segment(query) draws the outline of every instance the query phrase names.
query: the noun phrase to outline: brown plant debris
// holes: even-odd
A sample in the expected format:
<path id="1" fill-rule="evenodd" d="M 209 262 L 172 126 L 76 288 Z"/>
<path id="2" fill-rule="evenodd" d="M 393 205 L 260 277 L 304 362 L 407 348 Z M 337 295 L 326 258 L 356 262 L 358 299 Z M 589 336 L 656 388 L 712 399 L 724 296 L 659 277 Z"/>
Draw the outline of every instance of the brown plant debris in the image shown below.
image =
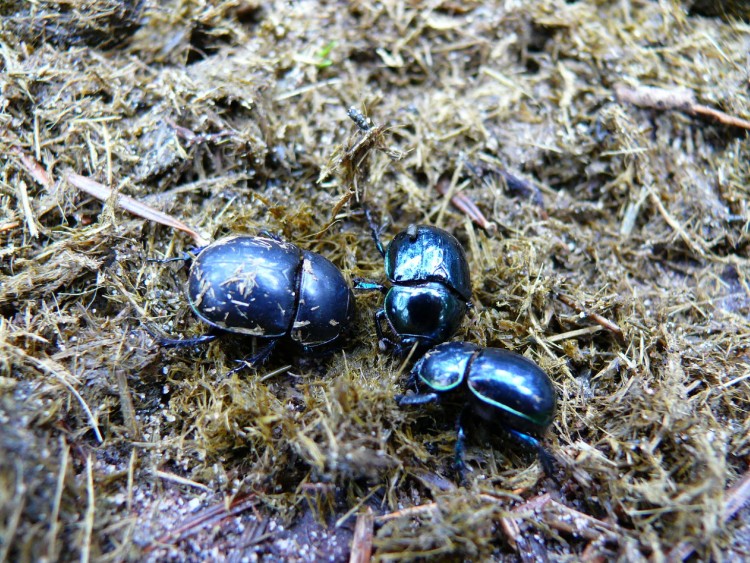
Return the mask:
<path id="1" fill-rule="evenodd" d="M 641 86 L 637 88 L 630 88 L 622 84 L 616 84 L 614 88 L 616 96 L 620 102 L 633 104 L 639 107 L 663 110 L 677 110 L 714 119 L 723 124 L 750 130 L 750 121 L 730 115 L 724 112 L 710 108 L 704 105 L 697 103 L 694 92 L 685 88 L 677 89 L 669 89 Z"/>
<path id="2" fill-rule="evenodd" d="M 0 6 L 0 312 L 0 561 L 171 561 L 467 560 L 479 561 L 742 560 L 750 550 L 750 509 L 746 505 L 750 450 L 750 160 L 747 2 L 554 0 L 500 1 L 357 0 L 353 1 L 10 0 Z M 454 339 L 521 352 L 548 372 L 558 393 L 558 413 L 543 443 L 559 463 L 548 479 L 535 456 L 494 426 L 467 415 L 466 479 L 455 473 L 456 423 L 466 399 L 402 410 L 395 399 L 415 387 L 408 374 L 415 358 L 395 358 L 379 352 L 373 320 L 383 295 L 360 292 L 350 335 L 329 356 L 302 356 L 280 346 L 261 366 L 238 365 L 263 343 L 228 334 L 204 346 L 162 350 L 149 332 L 196 338 L 209 330 L 191 311 L 185 295 L 189 249 L 227 235 L 266 232 L 329 258 L 349 280 L 386 278 L 361 208 L 383 223 L 383 243 L 412 223 L 434 224 L 453 233 L 466 249 L 472 276 L 473 306 Z"/>

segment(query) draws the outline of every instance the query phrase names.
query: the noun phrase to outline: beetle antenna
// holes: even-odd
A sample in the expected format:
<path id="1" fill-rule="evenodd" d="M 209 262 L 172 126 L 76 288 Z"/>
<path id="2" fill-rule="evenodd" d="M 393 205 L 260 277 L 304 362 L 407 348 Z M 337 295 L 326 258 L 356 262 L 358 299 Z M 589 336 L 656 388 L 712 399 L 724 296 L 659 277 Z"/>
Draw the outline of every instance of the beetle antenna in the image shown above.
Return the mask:
<path id="1" fill-rule="evenodd" d="M 371 231 L 371 235 L 381 256 L 385 257 L 385 252 L 384 247 L 380 238 L 382 233 L 385 228 L 384 224 L 378 226 L 373 217 L 371 211 L 369 207 L 365 205 L 364 208 L 366 218 L 368 222 L 369 227 Z"/>

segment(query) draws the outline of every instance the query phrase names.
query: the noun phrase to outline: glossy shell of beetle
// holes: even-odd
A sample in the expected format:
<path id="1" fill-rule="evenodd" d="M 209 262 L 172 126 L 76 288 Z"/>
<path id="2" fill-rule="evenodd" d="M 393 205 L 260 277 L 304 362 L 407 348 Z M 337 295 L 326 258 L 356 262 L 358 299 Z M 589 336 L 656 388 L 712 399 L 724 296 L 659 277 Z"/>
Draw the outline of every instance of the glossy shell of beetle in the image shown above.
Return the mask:
<path id="1" fill-rule="evenodd" d="M 499 416 L 503 422 L 515 429 L 534 434 L 542 434 L 553 421 L 556 408 L 556 395 L 554 387 L 548 375 L 535 363 L 522 355 L 506 350 L 494 348 L 484 348 L 471 364 L 467 385 L 476 399 L 474 410 L 483 418 L 493 420 Z"/>
<path id="2" fill-rule="evenodd" d="M 454 290 L 466 301 L 471 300 L 471 288 L 469 268 L 464 249 L 455 237 L 443 230 L 435 227 L 422 226 L 412 226 L 396 235 L 386 249 L 385 260 L 385 272 L 390 281 L 395 284 L 407 284 L 418 281 L 422 282 L 439 281 Z"/>
<path id="3" fill-rule="evenodd" d="M 303 345 L 316 346 L 332 341 L 339 336 L 353 313 L 354 298 L 341 272 L 328 260 L 317 254 L 301 250 L 293 244 L 264 237 L 232 236 L 217 241 L 203 249 L 193 261 L 188 279 L 188 296 L 192 309 L 199 318 L 208 324 L 226 331 L 268 338 L 277 338 L 288 336 Z"/>
<path id="4" fill-rule="evenodd" d="M 292 339 L 307 346 L 316 346 L 325 344 L 334 340 L 340 335 L 353 316 L 355 300 L 350 288 L 339 269 L 327 259 L 316 253 L 304 251 L 300 285 L 300 295 L 296 318 L 291 333 Z"/>
<path id="5" fill-rule="evenodd" d="M 425 355 L 415 366 L 413 372 L 424 383 L 436 392 L 446 392 L 459 388 L 464 382 L 470 393 L 473 411 L 485 420 L 502 423 L 513 429 L 537 435 L 543 434 L 554 418 L 556 407 L 556 394 L 551 379 L 537 364 L 521 355 L 499 348 L 482 348 L 471 343 L 453 342 L 437 346 Z"/>

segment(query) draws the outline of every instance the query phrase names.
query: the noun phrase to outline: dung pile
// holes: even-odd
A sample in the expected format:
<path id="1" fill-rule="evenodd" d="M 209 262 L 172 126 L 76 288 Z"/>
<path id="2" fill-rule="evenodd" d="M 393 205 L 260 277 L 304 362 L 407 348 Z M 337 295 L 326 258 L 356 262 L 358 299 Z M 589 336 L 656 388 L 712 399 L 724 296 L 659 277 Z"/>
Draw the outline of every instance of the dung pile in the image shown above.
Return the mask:
<path id="1" fill-rule="evenodd" d="M 0 185 L 0 516 L 0 560 L 101 559 L 348 558 L 350 549 L 384 559 L 643 559 L 663 557 L 738 558 L 747 552 L 750 371 L 750 175 L 748 54 L 750 31 L 742 4 L 668 1 L 320 2 L 43 0 L 32 3 L 10 0 L 0 6 L 2 181 Z M 524 353 L 548 371 L 558 391 L 558 415 L 545 443 L 559 461 L 554 479 L 546 477 L 534 455 L 477 424 L 469 425 L 468 476 L 462 485 L 454 472 L 455 419 L 461 405 L 400 409 L 394 398 L 406 391 L 408 365 L 378 350 L 372 316 L 382 297 L 360 293 L 352 333 L 342 350 L 321 359 L 278 353 L 258 368 L 231 373 L 253 344 L 233 336 L 200 348 L 163 350 L 154 336 L 191 337 L 206 332 L 185 302 L 186 270 L 178 263 L 151 263 L 192 250 L 186 234 L 124 212 L 113 194 L 103 204 L 75 187 L 80 175 L 180 220 L 209 240 L 231 233 L 271 233 L 326 256 L 350 278 L 384 279 L 383 265 L 363 217 L 363 203 L 386 225 L 385 241 L 414 221 L 439 226 L 456 235 L 468 252 L 475 305 L 456 338 Z M 491 224 L 483 226 L 455 206 L 472 201 Z M 352 105 L 363 114 L 356 124 L 346 113 Z"/>

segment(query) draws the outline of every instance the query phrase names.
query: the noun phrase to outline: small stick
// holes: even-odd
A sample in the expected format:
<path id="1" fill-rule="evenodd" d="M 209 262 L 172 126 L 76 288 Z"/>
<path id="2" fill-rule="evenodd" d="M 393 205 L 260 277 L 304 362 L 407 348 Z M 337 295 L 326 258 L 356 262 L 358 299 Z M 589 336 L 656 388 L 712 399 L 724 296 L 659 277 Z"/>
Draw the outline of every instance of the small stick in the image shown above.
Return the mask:
<path id="1" fill-rule="evenodd" d="M 62 437 L 60 438 L 61 450 L 61 455 L 60 468 L 58 474 L 51 514 L 49 518 L 50 526 L 47 534 L 45 540 L 47 548 L 47 556 L 50 561 L 57 559 L 58 555 L 56 552 L 57 533 L 60 526 L 59 517 L 59 513 L 67 470 L 69 455 L 69 448 Z"/>
<path id="2" fill-rule="evenodd" d="M 198 232 L 181 221 L 167 214 L 157 210 L 127 195 L 117 194 L 117 204 L 127 211 L 138 216 L 184 232 L 191 236 L 197 246 L 202 247 L 207 245 L 208 241 L 201 236 Z M 65 178 L 71 185 L 100 200 L 106 202 L 112 196 L 113 190 L 107 186 L 88 178 L 69 171 Z"/>
<path id="3" fill-rule="evenodd" d="M 507 517 L 500 517 L 500 526 L 507 539 L 508 543 L 513 550 L 518 551 L 518 539 L 521 535 L 521 531 L 520 527 L 515 519 Z"/>
<path id="4" fill-rule="evenodd" d="M 704 248 L 708 245 L 699 237 L 694 237 L 687 233 L 677 220 L 674 219 L 668 212 L 655 192 L 649 189 L 649 194 L 657 209 L 667 224 L 674 230 L 687 246 L 691 248 L 694 252 L 700 256 L 705 256 Z M 696 238 L 697 242 L 692 239 Z"/>
<path id="5" fill-rule="evenodd" d="M 450 200 L 452 204 L 466 215 L 481 228 L 491 235 L 494 235 L 497 231 L 497 224 L 486 219 L 486 218 L 476 205 L 471 198 L 460 192 L 450 194 Z M 446 175 L 436 183 L 435 188 L 441 195 L 445 196 L 450 193 L 451 181 Z"/>
<path id="6" fill-rule="evenodd" d="M 356 524 L 352 540 L 352 546 L 349 563 L 367 563 L 371 560 L 372 552 L 374 521 L 373 513 L 372 509 L 368 506 L 367 511 L 358 515 Z"/>
<path id="7" fill-rule="evenodd" d="M 584 307 L 578 304 L 570 297 L 564 294 L 558 293 L 555 295 L 559 300 L 568 306 L 583 314 L 606 329 L 614 333 L 621 341 L 625 338 L 622 330 L 617 324 L 596 313 L 587 312 Z"/>
<path id="8" fill-rule="evenodd" d="M 174 474 L 159 470 L 155 470 L 154 474 L 162 479 L 173 482 L 179 484 L 193 487 L 198 488 L 206 492 L 211 492 L 211 489 L 205 485 L 197 482 Z"/>
<path id="9" fill-rule="evenodd" d="M 83 563 L 88 563 L 90 556 L 91 540 L 93 531 L 95 516 L 95 496 L 93 478 L 92 456 L 89 454 L 86 459 L 86 487 L 88 500 L 84 520 L 84 537 L 82 541 L 80 561 Z"/>
<path id="10" fill-rule="evenodd" d="M 3 232 L 17 228 L 22 223 L 19 221 L 9 221 L 4 223 L 0 223 L 0 232 Z"/>
<path id="11" fill-rule="evenodd" d="M 513 509 L 513 513 L 518 514 L 517 518 L 522 518 L 519 513 L 542 512 L 541 516 L 544 522 L 554 529 L 592 540 L 600 538 L 602 534 L 611 534 L 614 538 L 626 533 L 618 526 L 598 519 L 569 507 L 552 499 L 549 493 L 531 499 L 525 503 Z"/>
<path id="12" fill-rule="evenodd" d="M 191 536 L 197 533 L 202 529 L 216 524 L 227 518 L 237 515 L 254 506 L 257 502 L 255 495 L 249 494 L 234 499 L 227 507 L 224 502 L 217 504 L 202 511 L 174 530 L 166 533 L 156 540 L 144 548 L 144 552 L 148 553 L 156 549 L 162 545 L 168 545 Z"/>
<path id="13" fill-rule="evenodd" d="M 431 512 L 437 509 L 437 503 L 435 502 L 425 504 L 406 508 L 383 515 L 377 517 L 376 520 L 379 524 L 387 521 L 403 517 L 412 517 L 427 512 Z"/>
<path id="14" fill-rule="evenodd" d="M 22 204 L 22 208 L 29 234 L 34 238 L 38 238 L 39 234 L 39 229 L 36 223 L 36 219 L 33 212 L 29 198 L 26 183 L 21 179 L 17 184 L 17 191 Z"/>
<path id="15" fill-rule="evenodd" d="M 725 125 L 746 129 L 750 130 L 750 121 L 714 109 L 696 102 L 695 95 L 691 90 L 684 88 L 667 89 L 647 86 L 639 86 L 635 88 L 631 88 L 623 84 L 616 84 L 614 88 L 615 94 L 620 103 L 630 103 L 639 107 L 663 110 L 677 110 L 714 119 Z"/>
<path id="16" fill-rule="evenodd" d="M 13 147 L 13 152 L 18 155 L 21 161 L 24 166 L 34 179 L 38 183 L 44 187 L 49 191 L 51 191 L 55 183 L 47 172 L 38 161 L 24 153 L 19 147 Z"/>

